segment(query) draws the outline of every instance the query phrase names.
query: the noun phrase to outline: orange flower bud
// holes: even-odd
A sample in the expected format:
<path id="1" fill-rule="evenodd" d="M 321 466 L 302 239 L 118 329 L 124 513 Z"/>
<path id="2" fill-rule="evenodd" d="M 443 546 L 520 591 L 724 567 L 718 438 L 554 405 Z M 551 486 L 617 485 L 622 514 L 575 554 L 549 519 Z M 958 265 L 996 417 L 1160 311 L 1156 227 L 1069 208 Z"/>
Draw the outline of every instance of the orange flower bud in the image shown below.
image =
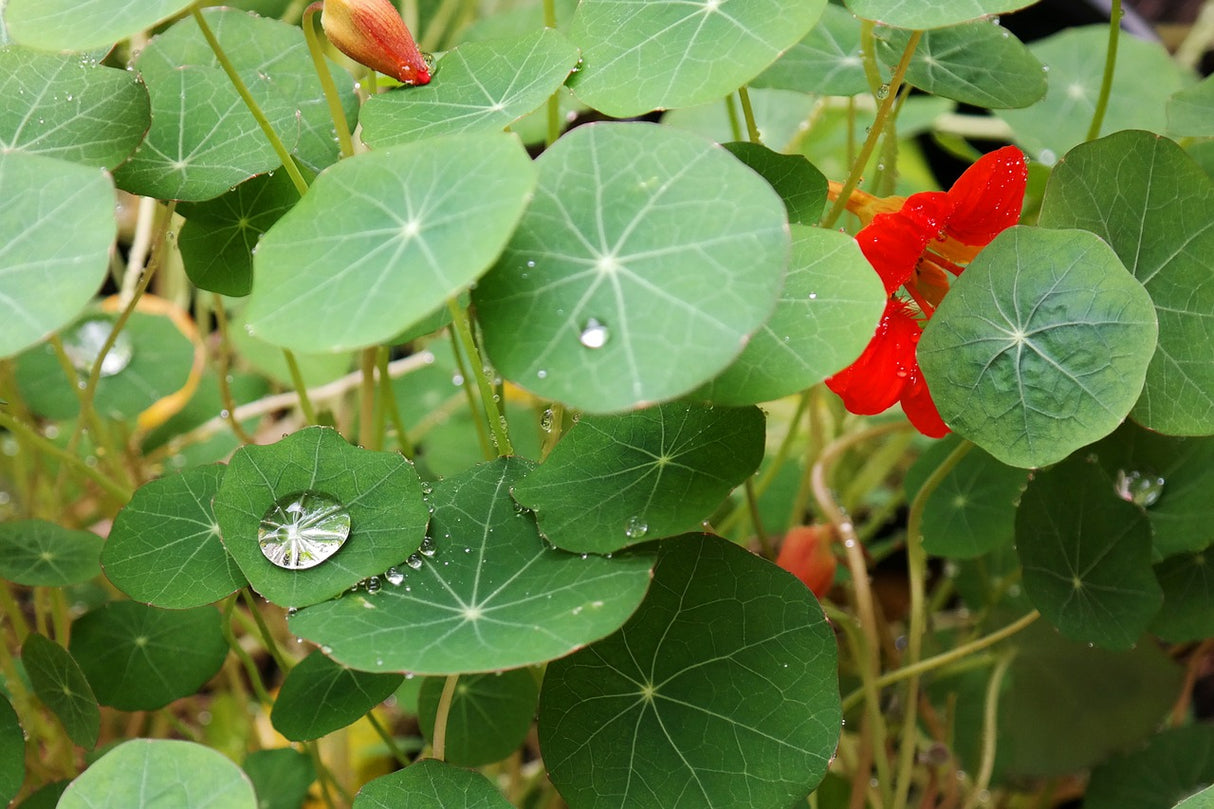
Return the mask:
<path id="1" fill-rule="evenodd" d="M 411 85 L 428 84 L 431 78 L 428 66 L 403 20 L 391 0 L 325 0 L 321 18 L 323 30 L 330 41 L 337 49 L 359 63 Z"/>
<path id="2" fill-rule="evenodd" d="M 837 561 L 831 549 L 833 530 L 829 525 L 795 526 L 785 535 L 776 561 L 777 565 L 795 575 L 820 598 L 829 591 L 833 583 Z"/>

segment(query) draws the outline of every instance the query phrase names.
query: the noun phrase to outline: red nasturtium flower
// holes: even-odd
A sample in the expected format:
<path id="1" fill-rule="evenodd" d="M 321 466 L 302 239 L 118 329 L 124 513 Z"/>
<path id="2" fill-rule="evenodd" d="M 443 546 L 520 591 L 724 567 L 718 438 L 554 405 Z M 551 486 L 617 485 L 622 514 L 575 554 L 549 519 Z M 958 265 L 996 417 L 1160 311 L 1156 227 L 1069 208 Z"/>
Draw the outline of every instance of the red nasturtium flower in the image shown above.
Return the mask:
<path id="1" fill-rule="evenodd" d="M 431 79 L 429 67 L 398 11 L 390 0 L 324 0 L 321 21 L 326 36 L 337 49 L 359 63 L 411 85 L 426 85 Z"/>
<path id="2" fill-rule="evenodd" d="M 906 198 L 894 197 L 880 198 L 854 190 L 846 205 L 865 225 L 856 236 L 860 249 L 881 278 L 890 297 L 875 334 L 866 349 L 852 365 L 826 380 L 828 387 L 841 396 L 849 412 L 873 416 L 900 401 L 911 423 L 925 435 L 938 438 L 950 432 L 937 411 L 919 369 L 915 353 L 923 322 L 929 319 L 949 287 L 949 275 L 958 276 L 983 247 L 1020 218 L 1028 169 L 1022 152 L 1012 145 L 983 156 L 964 172 L 948 192 L 922 192 Z M 842 186 L 831 183 L 832 198 L 837 198 Z M 896 295 L 903 288 L 910 300 Z"/>
<path id="3" fill-rule="evenodd" d="M 783 540 L 777 558 L 777 565 L 796 576 L 820 599 L 830 590 L 833 583 L 837 562 L 831 548 L 833 532 L 831 525 L 795 526 L 788 531 Z"/>

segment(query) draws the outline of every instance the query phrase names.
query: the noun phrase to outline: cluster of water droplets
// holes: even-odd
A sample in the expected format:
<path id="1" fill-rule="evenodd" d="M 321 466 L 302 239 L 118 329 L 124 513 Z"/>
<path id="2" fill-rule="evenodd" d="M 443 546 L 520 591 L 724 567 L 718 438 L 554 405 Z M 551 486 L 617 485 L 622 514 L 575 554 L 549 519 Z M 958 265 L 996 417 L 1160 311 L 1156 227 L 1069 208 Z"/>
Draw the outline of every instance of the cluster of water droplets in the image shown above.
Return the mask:
<path id="1" fill-rule="evenodd" d="M 263 555 L 273 564 L 284 569 L 297 570 L 315 567 L 333 556 L 347 540 L 351 525 L 350 515 L 341 502 L 329 495 L 312 491 L 301 491 L 280 498 L 265 512 L 258 529 L 258 544 Z"/>

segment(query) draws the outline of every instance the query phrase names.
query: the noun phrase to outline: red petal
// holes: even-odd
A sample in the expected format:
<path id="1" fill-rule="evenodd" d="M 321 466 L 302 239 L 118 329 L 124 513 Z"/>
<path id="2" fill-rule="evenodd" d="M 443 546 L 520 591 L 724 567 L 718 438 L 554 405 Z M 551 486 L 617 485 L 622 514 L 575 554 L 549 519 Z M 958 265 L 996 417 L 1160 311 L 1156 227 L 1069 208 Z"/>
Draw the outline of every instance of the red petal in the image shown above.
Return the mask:
<path id="1" fill-rule="evenodd" d="M 1023 152 L 1014 146 L 1007 146 L 983 156 L 964 172 L 947 194 L 955 209 L 946 227 L 947 234 L 965 244 L 985 246 L 1000 232 L 1018 222 L 1021 213 L 1027 179 L 1027 165 Z"/>
<path id="2" fill-rule="evenodd" d="M 833 583 L 837 561 L 831 550 L 832 531 L 828 526 L 798 526 L 789 530 L 782 543 L 776 562 L 782 568 L 796 576 L 820 598 L 828 592 Z"/>
<path id="3" fill-rule="evenodd" d="M 891 298 L 873 337 L 859 358 L 850 366 L 826 380 L 827 386 L 842 398 L 847 411 L 861 415 L 874 415 L 882 412 L 894 404 L 900 397 L 912 370 L 917 370 L 914 354 L 921 330 L 905 302 Z"/>
<path id="4" fill-rule="evenodd" d="M 866 258 L 882 278 L 887 294 L 891 294 L 910 279 L 928 244 L 942 231 L 952 212 L 952 206 L 947 194 L 943 192 L 925 192 L 910 196 L 898 211 L 876 215 L 871 223 L 857 234 L 857 241 Z"/>
<path id="5" fill-rule="evenodd" d="M 323 9 L 321 20 L 326 35 L 334 46 L 352 59 L 379 72 L 393 77 L 406 84 L 420 85 L 430 82 L 429 68 L 398 11 L 390 0 L 327 0 Z"/>
<path id="6" fill-rule="evenodd" d="M 923 435 L 933 438 L 941 438 L 951 431 L 941 418 L 916 362 L 916 366 L 910 377 L 901 397 L 902 408 L 913 426 Z"/>

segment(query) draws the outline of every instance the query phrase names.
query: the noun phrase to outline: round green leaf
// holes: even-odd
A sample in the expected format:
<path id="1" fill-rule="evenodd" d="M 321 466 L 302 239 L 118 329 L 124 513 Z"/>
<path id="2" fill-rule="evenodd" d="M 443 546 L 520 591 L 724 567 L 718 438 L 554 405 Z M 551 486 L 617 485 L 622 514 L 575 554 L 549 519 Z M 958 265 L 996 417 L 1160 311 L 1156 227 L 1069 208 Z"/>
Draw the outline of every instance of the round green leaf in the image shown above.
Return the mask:
<path id="1" fill-rule="evenodd" d="M 80 666 L 100 703 L 123 710 L 156 710 L 179 698 L 193 694 L 219 670 L 228 652 L 228 646 L 222 632 L 219 612 L 210 606 L 172 612 L 134 602 L 116 601 L 88 612 L 73 623 L 69 651 Z"/>
<path id="2" fill-rule="evenodd" d="M 1175 809 L 1214 809 L 1214 786 L 1200 790 L 1187 798 L 1176 804 Z"/>
<path id="3" fill-rule="evenodd" d="M 119 356 L 126 356 L 126 365 L 119 363 L 118 370 L 102 377 L 97 386 L 93 407 L 101 414 L 119 420 L 132 420 L 160 399 L 180 389 L 187 383 L 194 360 L 195 346 L 169 317 L 135 311 L 131 316 L 106 361 Z M 106 326 L 106 334 L 116 321 L 116 315 L 91 310 L 61 334 L 65 344 L 91 345 L 91 349 L 80 351 L 84 361 L 77 369 L 76 379 L 66 379 L 53 347 L 48 343 L 25 352 L 18 358 L 16 375 L 22 394 L 31 410 L 49 418 L 60 419 L 74 418 L 79 412 L 79 393 L 71 387 L 86 378 L 100 345 L 74 338 L 83 323 L 101 320 Z"/>
<path id="4" fill-rule="evenodd" d="M 222 753 L 196 743 L 173 740 L 136 739 L 120 744 L 94 763 L 67 788 L 58 805 L 58 809 L 231 809 L 257 809 L 257 802 L 252 785 L 243 772 Z"/>
<path id="5" fill-rule="evenodd" d="M 526 668 L 497 673 L 463 675 L 459 678 L 452 697 L 446 727 L 445 761 L 456 766 L 477 767 L 502 760 L 521 745 L 529 732 L 535 713 L 539 690 L 535 673 Z M 446 678 L 425 678 L 419 694 L 418 722 L 422 732 L 428 740 L 433 738 L 435 717 Z"/>
<path id="6" fill-rule="evenodd" d="M 305 804 L 311 784 L 316 780 L 316 770 L 311 758 L 306 752 L 289 748 L 255 750 L 245 757 L 242 767 L 253 785 L 258 798 L 258 809 L 298 809 Z"/>
<path id="7" fill-rule="evenodd" d="M 384 572 L 389 567 L 400 562 L 420 545 L 428 517 L 419 479 L 410 462 L 397 453 L 368 451 L 351 446 L 334 429 L 310 427 L 292 434 L 270 446 L 245 446 L 233 456 L 213 503 L 224 545 L 254 588 L 264 597 L 280 606 L 297 607 L 332 598 L 365 578 Z M 316 492 L 338 500 L 350 517 L 349 537 L 336 554 L 316 567 L 301 570 L 278 567 L 262 554 L 257 533 L 264 517 L 279 499 L 304 492 Z"/>
<path id="8" fill-rule="evenodd" d="M 1211 274 L 1214 251 L 1214 184 L 1207 173 L 1175 143 L 1146 131 L 1124 131 L 1074 148 L 1056 167 L 1049 178 L 1039 224 L 1053 228 L 1083 228 L 1106 240 L 1151 296 L 1159 322 L 1158 348 L 1148 368 L 1145 387 L 1131 415 L 1149 429 L 1175 435 L 1214 434 L 1214 357 L 1206 348 L 1214 342 L 1214 279 Z"/>
<path id="9" fill-rule="evenodd" d="M 1178 803 L 1214 781 L 1214 728 L 1207 724 L 1196 724 L 1166 730 L 1151 739 L 1145 748 L 1117 755 L 1093 769 L 1084 798 L 1084 809 L 1171 809 Z"/>
<path id="10" fill-rule="evenodd" d="M 22 787 L 25 775 L 25 736 L 17 715 L 6 697 L 0 693 L 0 800 L 7 804 L 15 797 Z"/>
<path id="11" fill-rule="evenodd" d="M 924 29 L 939 28 L 977 19 L 981 17 L 1013 11 L 1033 4 L 1037 0 L 937 0 L 927 3 L 916 0 L 845 0 L 845 5 L 857 17 L 907 29 Z"/>
<path id="12" fill-rule="evenodd" d="M 253 254 L 262 235 L 284 214 L 299 201 L 299 195 L 285 171 L 251 178 L 223 196 L 203 203 L 181 203 L 175 210 L 187 219 L 178 236 L 178 245 L 186 272 L 193 284 L 199 288 L 231 296 L 248 295 L 252 287 Z"/>
<path id="13" fill-rule="evenodd" d="M 923 549 L 930 554 L 955 559 L 969 559 L 981 556 L 996 548 L 1012 546 L 1016 509 L 1028 477 L 1024 470 L 1004 465 L 977 447 L 971 449 L 928 497 L 922 515 Z M 908 501 L 913 500 L 925 480 L 957 447 L 961 441 L 954 434 L 928 447 L 908 472 L 905 482 Z"/>
<path id="14" fill-rule="evenodd" d="M 156 22 L 179 12 L 192 4 L 181 0 L 142 0 L 138 3 L 131 3 L 126 0 L 9 0 L 4 10 L 4 21 L 14 41 L 45 50 L 84 50 L 112 45 L 116 42 L 153 26 Z"/>
<path id="15" fill-rule="evenodd" d="M 870 91 L 861 56 L 861 23 L 857 18 L 841 6 L 830 4 L 825 7 L 822 18 L 804 38 L 787 51 L 770 67 L 749 83 L 751 87 L 780 89 L 825 95 L 852 96 Z"/>
<path id="16" fill-rule="evenodd" d="M 1051 469 L 1036 473 L 1022 496 L 1015 520 L 1016 548 L 1024 569 L 1023 584 L 1028 599 L 1067 637 L 1113 649 L 1129 648 L 1138 641 L 1159 608 L 1163 597 L 1151 568 L 1151 530 L 1142 510 L 1117 497 L 1105 474 L 1093 460 L 1078 454 Z"/>
<path id="17" fill-rule="evenodd" d="M 101 554 L 101 561 L 108 579 L 131 598 L 166 608 L 187 608 L 212 603 L 228 595 L 245 584 L 245 578 L 220 541 L 220 530 L 212 509 L 212 499 L 218 491 L 227 466 L 215 464 L 195 468 L 151 481 L 140 487 L 116 517 Z"/>
<path id="18" fill-rule="evenodd" d="M 1214 635 L 1214 545 L 1198 552 L 1176 554 L 1155 567 L 1155 574 L 1163 593 L 1163 605 L 1150 628 L 1153 633 L 1172 643 L 1197 641 Z"/>
<path id="19" fill-rule="evenodd" d="M 722 98 L 761 72 L 781 54 L 808 33 L 822 13 L 826 0 L 710 0 L 682 3 L 639 3 L 628 0 L 582 0 L 569 27 L 569 38 L 582 49 L 583 66 L 569 81 L 578 97 L 592 107 L 616 118 L 635 116 L 655 109 L 691 106 Z"/>
<path id="20" fill-rule="evenodd" d="M 97 701 L 82 671 L 68 651 L 53 641 L 36 633 L 30 633 L 22 644 L 21 659 L 36 695 L 60 720 L 74 743 L 88 749 L 95 747 L 100 730 L 100 712 Z"/>
<path id="21" fill-rule="evenodd" d="M 77 163 L 112 169 L 125 160 L 139 143 L 150 124 L 149 100 L 146 92 L 135 76 L 127 71 L 98 66 L 96 62 L 76 55 L 52 54 L 12 46 L 0 49 L 0 96 L 7 100 L 0 114 L 0 149 L 32 152 Z"/>
<path id="22" fill-rule="evenodd" d="M 388 339 L 424 317 L 471 284 L 495 260 L 517 222 L 536 181 L 532 163 L 516 137 L 502 134 L 453 136 L 389 148 L 344 160 L 319 176 L 306 197 L 267 233 L 256 254 L 254 285 L 246 316 L 251 327 L 259 338 L 300 351 L 333 351 L 363 347 Z"/>
<path id="23" fill-rule="evenodd" d="M 113 185 L 104 171 L 38 155 L 0 150 L 0 268 L 0 323 L 0 357 L 8 357 L 34 344 L 66 324 L 82 310 L 106 277 L 110 251 L 117 235 Z M 64 221 L 68 211 L 71 217 L 71 238 L 65 238 Z"/>
<path id="24" fill-rule="evenodd" d="M 375 779 L 362 786 L 355 798 L 352 809 L 511 809 L 511 804 L 503 798 L 497 788 L 482 775 L 431 759 L 417 762 L 402 770 Z"/>
<path id="25" fill-rule="evenodd" d="M 690 535 L 660 543 L 652 587 L 641 607 L 617 633 L 569 657 L 549 664 L 542 688 L 539 722 L 540 745 L 551 778 L 571 809 L 653 807 L 676 809 L 791 806 L 803 800 L 822 778 L 839 738 L 841 723 L 834 636 L 810 590 L 790 575 L 719 536 Z"/>
<path id="26" fill-rule="evenodd" d="M 1214 104 L 1214 77 L 1207 76 L 1204 80 L 1193 86 L 1174 93 L 1167 101 L 1167 132 L 1174 136 L 1207 137 L 1214 135 L 1214 124 L 1209 113 Z"/>
<path id="27" fill-rule="evenodd" d="M 978 444 L 998 460 L 1012 466 L 1034 467 L 1056 462 L 1077 449 L 1110 433 L 1124 418 L 1141 392 L 1148 362 L 1155 350 L 1157 326 L 1149 295 L 1127 271 L 1107 244 L 1086 231 L 1053 231 L 1017 226 L 1001 233 L 964 271 L 925 328 L 918 350 L 918 361 L 942 417 L 954 431 Z"/>
<path id="28" fill-rule="evenodd" d="M 652 555 L 630 552 L 610 558 L 572 554 L 547 546 L 539 536 L 533 517 L 513 503 L 508 492 L 529 470 L 529 463 L 516 457 L 486 463 L 437 483 L 429 500 L 433 510 L 429 537 L 419 554 L 387 576 L 388 586 L 300 610 L 288 620 L 293 633 L 326 647 L 333 658 L 359 669 L 408 671 L 432 675 L 504 670 L 534 664 L 565 655 L 618 628 L 640 602 L 649 583 Z"/>
<path id="29" fill-rule="evenodd" d="M 917 46 L 906 73 L 906 82 L 931 94 L 990 109 L 1027 107 L 1044 96 L 1047 89 L 1047 73 L 1034 55 L 1008 31 L 997 24 L 985 20 L 967 24 L 925 31 Z M 879 61 L 897 65 L 912 33 L 902 29 L 881 29 L 878 38 Z"/>
<path id="30" fill-rule="evenodd" d="M 58 587 L 88 581 L 100 573 L 99 559 L 102 549 L 103 540 L 91 532 L 68 529 L 44 520 L 33 519 L 0 523 L 0 577 L 21 585 Z"/>
<path id="31" fill-rule="evenodd" d="M 757 469 L 764 452 L 765 418 L 758 408 L 719 408 L 673 403 L 617 416 L 584 417 L 559 442 L 541 466 L 513 487 L 514 499 L 535 512 L 541 533 L 554 545 L 569 551 L 606 553 L 646 540 L 670 536 L 697 528 L 730 493 Z"/>
<path id="32" fill-rule="evenodd" d="M 877 327 L 886 297 L 880 280 L 861 253 L 853 237 L 838 232 L 794 225 L 791 266 L 774 313 L 749 341 L 742 353 L 725 371 L 701 391 L 704 397 L 720 404 L 737 405 L 776 400 L 814 385 L 847 365 L 861 353 Z"/>
<path id="33" fill-rule="evenodd" d="M 692 390 L 724 368 L 771 312 L 781 288 L 788 258 L 789 238 L 784 205 L 769 185 L 719 147 L 690 134 L 643 123 L 605 123 L 575 128 L 538 158 L 540 188 L 497 266 L 479 282 L 473 296 L 483 328 L 486 351 L 502 374 L 538 394 L 589 412 L 611 412 L 677 397 Z"/>
<path id="34" fill-rule="evenodd" d="M 1059 157 L 1086 140 L 1102 85 L 1109 26 L 1105 24 L 1064 30 L 1060 33 L 1032 44 L 1028 49 L 1048 70 L 1046 96 L 1036 103 L 1026 108 L 995 111 L 1012 129 L 1015 142 L 1034 158 L 1052 166 Z M 1188 74 L 1173 60 L 1162 44 L 1126 35 L 1119 42 L 1112 86 L 1102 126 L 1103 131 L 1159 128 L 1165 119 L 1167 98 L 1188 83 Z"/>
<path id="35" fill-rule="evenodd" d="M 438 63 L 433 80 L 428 84 L 373 96 L 362 109 L 359 117 L 364 143 L 376 147 L 450 134 L 472 132 L 498 132 L 544 103 L 563 83 L 578 61 L 579 50 L 554 29 L 543 28 L 520 37 L 482 42 L 464 43 L 445 55 Z"/>
<path id="36" fill-rule="evenodd" d="M 378 674 L 352 670 L 316 651 L 292 668 L 283 682 L 271 713 L 271 721 L 276 730 L 291 741 L 307 741 L 319 738 L 353 723 L 390 696 L 403 681 L 403 674 Z"/>

